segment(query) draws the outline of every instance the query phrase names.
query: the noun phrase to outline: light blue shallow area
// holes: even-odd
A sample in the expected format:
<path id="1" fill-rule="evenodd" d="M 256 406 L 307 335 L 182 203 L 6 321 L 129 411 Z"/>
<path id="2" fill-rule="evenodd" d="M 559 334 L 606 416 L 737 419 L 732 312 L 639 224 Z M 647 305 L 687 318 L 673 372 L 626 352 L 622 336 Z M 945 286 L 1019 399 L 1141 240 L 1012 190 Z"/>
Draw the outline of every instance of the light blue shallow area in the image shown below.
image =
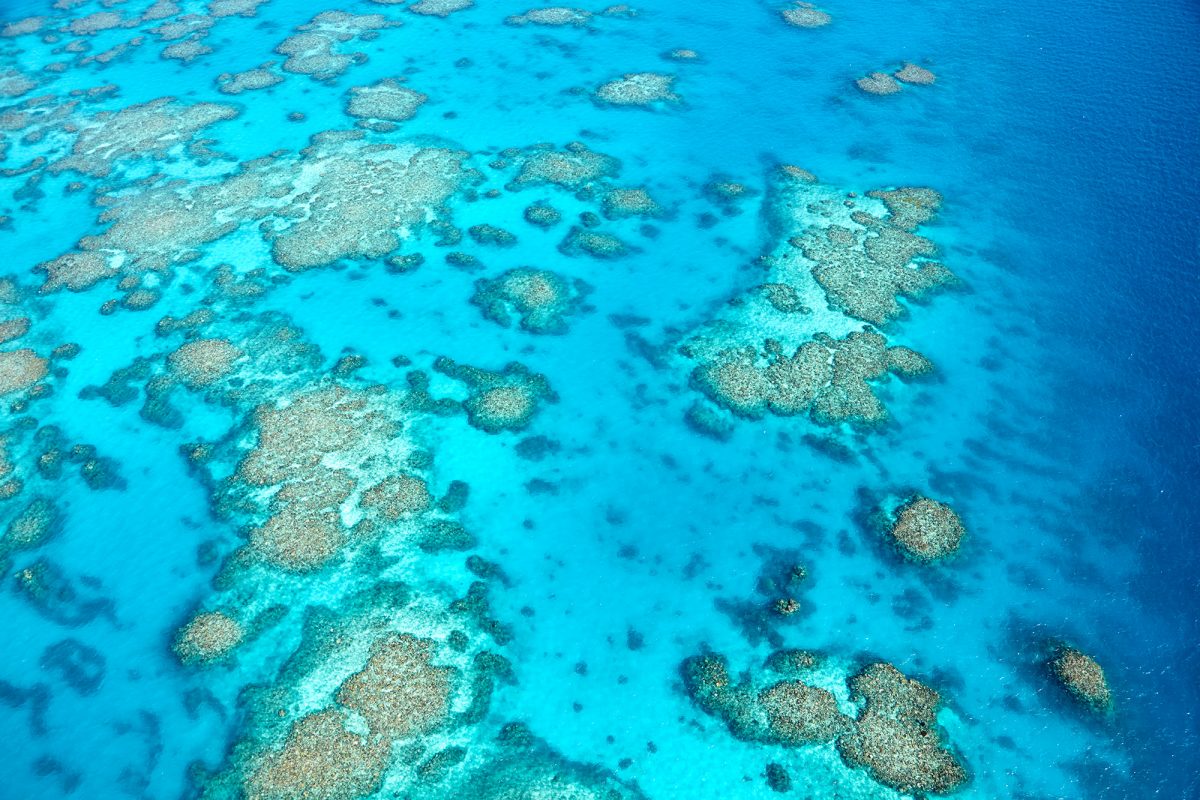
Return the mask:
<path id="1" fill-rule="evenodd" d="M 239 104 L 241 115 L 206 131 L 217 151 L 239 161 L 305 146 L 313 133 L 351 127 L 342 105 L 346 89 L 401 75 L 430 100 L 384 142 L 426 137 L 473 153 L 579 140 L 622 161 L 621 185 L 644 186 L 671 212 L 647 238 L 636 219 L 607 224 L 639 248 L 612 262 L 558 253 L 563 228 L 543 233 L 520 221 L 523 207 L 544 196 L 570 215 L 585 206 L 537 188 L 455 210 L 460 227 L 486 221 L 519 233 L 517 248 L 479 251 L 485 272 L 450 270 L 427 242 L 423 267 L 399 276 L 368 260 L 299 274 L 255 306 L 287 313 L 332 363 L 344 350 L 364 354 L 377 380 L 401 381 L 393 356 L 447 357 L 494 368 L 516 359 L 547 376 L 560 399 L 541 410 L 529 432 L 560 441 L 561 451 L 538 462 L 516 456 L 517 435 L 486 435 L 455 417 L 429 423 L 439 472 L 472 486 L 463 520 L 509 577 L 492 610 L 513 628 L 517 683 L 498 694 L 493 715 L 526 722 L 566 757 L 611 769 L 655 800 L 776 797 L 761 776 L 769 760 L 790 765 L 797 797 L 858 797 L 829 778 L 834 749 L 793 752 L 740 742 L 688 700 L 678 675 L 681 660 L 709 646 L 740 667 L 759 662 L 773 649 L 741 627 L 736 603 L 762 603 L 755 582 L 774 552 L 804 561 L 810 574 L 802 615 L 778 627 L 784 642 L 853 660 L 884 659 L 940 688 L 948 704 L 940 719 L 972 773 L 961 798 L 1184 798 L 1200 796 L 1197 582 L 1196 282 L 1200 155 L 1200 11 L 1184 0 L 1152 4 L 829 1 L 832 24 L 812 31 L 783 25 L 773 2 L 690 3 L 644 0 L 635 19 L 598 18 L 586 29 L 503 26 L 525 2 L 483 0 L 444 19 L 351 0 L 328 6 L 404 20 L 360 47 L 370 58 L 326 85 L 295 75 L 273 89 L 228 98 L 215 91 L 214 77 L 267 62 L 276 43 L 323 8 L 294 0 L 271 0 L 252 18 L 223 19 L 206 41 L 215 51 L 182 66 L 145 45 L 127 59 L 66 73 L 47 92 L 116 83 L 108 109 L 168 96 Z M 50 295 L 45 330 L 85 348 L 36 415 L 119 460 L 124 490 L 96 492 L 65 482 L 66 529 L 38 550 L 111 603 L 112 613 L 70 630 L 37 614 L 5 577 L 0 597 L 0 713 L 10 742 L 0 798 L 185 797 L 191 762 L 219 766 L 238 730 L 237 693 L 246 682 L 271 680 L 295 639 L 259 649 L 261 662 L 203 671 L 182 669 L 169 649 L 174 631 L 209 593 L 215 566 L 197 567 L 198 545 L 235 536 L 211 515 L 208 496 L 177 453 L 181 443 L 220 437 L 235 421 L 229 410 L 192 402 L 183 429 L 169 431 L 79 392 L 154 347 L 154 321 L 185 306 L 99 316 L 98 293 Z M 686 371 L 647 359 L 762 278 L 755 260 L 774 245 L 758 208 L 772 165 L 797 164 L 847 192 L 886 186 L 934 186 L 946 199 L 938 218 L 923 230 L 967 287 L 917 306 L 887 334 L 927 355 L 939 368 L 935 382 L 881 388 L 894 422 L 880 433 L 837 432 L 854 456 L 839 461 L 801 441 L 815 426 L 792 418 L 740 421 L 728 443 L 700 436 L 683 422 L 692 400 Z M 0 177 L 2 270 L 36 286 L 32 268 L 99 230 L 87 193 L 63 194 L 70 175 L 46 176 L 36 205 L 12 196 L 26 179 Z M 595 287 L 567 335 L 537 337 L 487 322 L 468 301 L 475 279 L 525 264 L 558 270 Z M 900 561 L 862 528 L 863 493 L 917 487 L 951 500 L 970 530 L 962 553 L 932 571 Z M 1111 717 L 1089 716 L 1031 666 L 1030 655 L 1045 638 L 1068 639 L 1102 660 L 1116 697 Z M 603 108 L 578 91 L 639 70 L 672 72 L 682 103 L 657 110 Z M 39 665 L 44 649 L 70 636 L 101 651 L 104 683 L 83 695 Z M 854 79 L 910 60 L 935 70 L 938 83 L 879 98 L 856 90 Z M 717 175 L 741 181 L 758 194 L 705 228 L 703 186 Z M 30 37 L 3 42 L 0 67 L 36 71 L 50 47 Z M 268 251 L 220 243 L 201 263 L 269 267 Z M 42 4 L 0 0 L 0 21 L 49 12 Z M 189 715 L 184 698 L 202 690 L 216 701 Z M 696 49 L 694 64 L 663 59 L 672 48 Z M 128 34 L 112 30 L 95 37 L 98 51 Z M 160 166 L 130 168 L 130 180 Z"/>

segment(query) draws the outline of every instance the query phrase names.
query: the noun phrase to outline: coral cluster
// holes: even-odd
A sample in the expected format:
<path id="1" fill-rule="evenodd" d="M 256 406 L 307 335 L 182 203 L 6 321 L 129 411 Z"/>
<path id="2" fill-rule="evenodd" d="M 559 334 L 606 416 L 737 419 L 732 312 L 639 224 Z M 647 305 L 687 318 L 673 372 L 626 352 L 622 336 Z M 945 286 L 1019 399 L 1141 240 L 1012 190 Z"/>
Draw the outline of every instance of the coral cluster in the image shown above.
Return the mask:
<path id="1" fill-rule="evenodd" d="M 958 281 L 942 264 L 928 259 L 937 248 L 914 230 L 931 219 L 940 206 L 941 196 L 932 190 L 909 188 L 869 192 L 865 200 L 853 194 L 840 201 L 809 172 L 792 166 L 774 170 L 765 208 L 775 247 L 762 261 L 767 270 L 766 281 L 731 300 L 720 314 L 683 337 L 676 351 L 689 366 L 692 387 L 714 404 L 738 417 L 756 419 L 769 413 L 781 416 L 809 415 L 818 425 L 845 423 L 876 427 L 890 418 L 873 385 L 895 376 L 908 380 L 931 376 L 935 366 L 909 346 L 891 345 L 881 333 L 861 323 L 883 326 L 906 314 L 899 298 L 922 299 Z M 741 183 L 717 178 L 705 190 L 718 202 L 728 202 L 749 192 Z M 722 427 L 714 413 L 694 406 L 687 414 L 706 431 L 719 431 Z"/>
<path id="2" fill-rule="evenodd" d="M 1057 652 L 1049 662 L 1049 669 L 1054 678 L 1076 699 L 1085 706 L 1095 711 L 1103 712 L 1112 709 L 1112 693 L 1103 669 L 1095 659 L 1078 649 L 1065 645 L 1058 648 Z"/>
<path id="3" fill-rule="evenodd" d="M 713 653 L 689 657 L 681 667 L 686 694 L 705 712 L 722 719 L 736 738 L 784 747 L 798 747 L 834 742 L 846 765 L 866 770 L 878 782 L 904 793 L 950 793 L 967 781 L 967 773 L 959 756 L 947 745 L 935 718 L 942 702 L 938 693 L 886 663 L 871 663 L 852 676 L 841 676 L 842 686 L 831 690 L 815 683 L 830 681 L 830 675 L 811 654 L 800 651 L 778 651 L 768 659 L 765 670 L 736 679 L 730 675 L 726 658 Z M 863 704 L 856 714 L 847 714 L 841 709 L 856 700 Z"/>
<path id="4" fill-rule="evenodd" d="M 469 394 L 462 404 L 471 425 L 487 433 L 498 433 L 506 431 L 518 431 L 528 427 L 542 402 L 557 402 L 557 397 L 546 378 L 515 362 L 508 364 L 498 372 L 458 363 L 442 356 L 433 364 L 435 370 L 468 386 Z"/>
<path id="5" fill-rule="evenodd" d="M 555 272 L 526 267 L 507 271 L 494 279 L 479 279 L 470 302 L 479 307 L 485 318 L 505 327 L 510 326 L 515 315 L 521 329 L 530 333 L 547 334 L 563 334 L 568 328 L 567 318 L 579 310 L 591 288 L 579 279 L 569 280 Z"/>
<path id="6" fill-rule="evenodd" d="M 957 552 L 966 533 L 964 525 L 956 512 L 947 504 L 919 495 L 913 495 L 895 510 L 887 535 L 905 557 L 921 563 L 931 563 L 948 557 Z"/>

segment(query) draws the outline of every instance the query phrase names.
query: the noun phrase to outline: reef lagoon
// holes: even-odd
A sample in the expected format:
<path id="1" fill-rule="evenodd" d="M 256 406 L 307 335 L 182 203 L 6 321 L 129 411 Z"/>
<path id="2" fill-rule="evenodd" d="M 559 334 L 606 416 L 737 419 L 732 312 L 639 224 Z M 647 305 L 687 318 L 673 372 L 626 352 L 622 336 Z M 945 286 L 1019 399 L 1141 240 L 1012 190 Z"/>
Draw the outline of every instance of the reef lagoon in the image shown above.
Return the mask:
<path id="1" fill-rule="evenodd" d="M 8 744 L 0 798 L 607 800 L 1200 798 L 1200 552 L 1197 324 L 1200 188 L 1200 11 L 1194 3 L 740 1 L 553 7 L 527 0 L 0 0 L 0 714 Z"/>

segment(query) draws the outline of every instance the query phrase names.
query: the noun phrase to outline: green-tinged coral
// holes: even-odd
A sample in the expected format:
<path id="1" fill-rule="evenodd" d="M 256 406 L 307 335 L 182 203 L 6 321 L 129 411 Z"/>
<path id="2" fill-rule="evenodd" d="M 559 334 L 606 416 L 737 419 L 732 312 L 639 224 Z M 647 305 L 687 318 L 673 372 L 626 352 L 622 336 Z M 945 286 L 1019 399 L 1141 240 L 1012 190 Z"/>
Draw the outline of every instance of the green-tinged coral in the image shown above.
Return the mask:
<path id="1" fill-rule="evenodd" d="M 477 244 L 504 247 L 511 247 L 517 245 L 517 239 L 515 235 L 505 229 L 489 224 L 472 225 L 468 230 L 468 234 Z"/>
<path id="2" fill-rule="evenodd" d="M 0 540 L 0 565 L 4 564 L 10 556 L 18 552 L 37 548 L 57 533 L 63 522 L 63 515 L 54 500 L 47 496 L 35 496 L 28 501 L 9 521 Z M 11 479 L 0 484 L 0 499 L 9 499 L 19 493 L 25 487 L 22 481 Z M 11 465 L 7 464 L 2 448 L 0 448 L 0 480 L 11 471 Z"/>
<path id="3" fill-rule="evenodd" d="M 641 800 L 644 796 L 634 787 L 625 786 L 613 776 L 600 768 L 567 761 L 543 746 L 535 747 L 527 751 L 500 757 L 483 765 L 454 796 L 474 800 L 601 800 Z"/>
<path id="4" fill-rule="evenodd" d="M 745 678 L 735 683 L 729 673 L 726 658 L 713 654 L 691 657 L 684 661 L 682 672 L 685 687 L 692 700 L 705 712 L 723 719 L 733 735 L 740 739 L 792 746 L 831 741 L 848 727 L 850 721 L 840 712 L 835 698 L 828 690 L 810 685 L 798 680 L 778 681 L 758 689 L 753 681 Z"/>

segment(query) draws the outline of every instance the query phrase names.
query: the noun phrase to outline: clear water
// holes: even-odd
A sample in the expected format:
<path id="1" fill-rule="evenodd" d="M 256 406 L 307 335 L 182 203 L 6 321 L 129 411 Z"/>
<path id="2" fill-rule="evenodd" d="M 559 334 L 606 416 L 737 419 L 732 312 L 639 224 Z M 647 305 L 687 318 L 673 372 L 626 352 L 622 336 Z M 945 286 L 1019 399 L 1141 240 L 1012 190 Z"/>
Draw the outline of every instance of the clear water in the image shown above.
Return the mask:
<path id="1" fill-rule="evenodd" d="M 4 429 L 53 425 L 114 461 L 120 485 L 92 490 L 69 462 L 58 479 L 39 477 L 32 452 L 12 456 L 25 490 L 0 504 L 5 527 L 36 493 L 53 497 L 63 517 L 53 536 L 9 556 L 1 594 L 0 713 L 10 734 L 3 798 L 238 796 L 247 746 L 268 752 L 283 740 L 255 741 L 247 685 L 287 686 L 304 696 L 286 711 L 295 716 L 338 705 L 333 691 L 364 663 L 372 632 L 353 621 L 348 593 L 387 576 L 409 584 L 425 604 L 392 617 L 391 629 L 434 638 L 444 663 L 465 664 L 446 644 L 450 630 L 475 624 L 444 609 L 476 579 L 463 566 L 472 552 L 499 564 L 505 577 L 488 580 L 492 616 L 511 628 L 511 641 L 470 640 L 511 660 L 515 680 L 499 683 L 483 720 L 421 733 L 425 757 L 450 744 L 468 754 L 437 783 L 412 779 L 410 737 L 395 745 L 378 797 L 479 797 L 505 723 L 523 721 L 561 762 L 594 765 L 619 792 L 651 798 L 773 798 L 764 767 L 782 764 L 798 797 L 906 797 L 841 760 L 833 743 L 794 747 L 740 739 L 688 697 L 679 666 L 698 652 L 721 652 L 734 672 L 756 667 L 779 646 L 817 649 L 826 659 L 808 680 L 831 689 L 855 713 L 844 679 L 866 663 L 885 660 L 942 694 L 937 723 L 970 774 L 956 796 L 985 798 L 1200 797 L 1197 637 L 1195 306 L 1200 158 L 1200 18 L 1194 3 L 828 3 L 832 23 L 812 30 L 785 25 L 774 2 L 691 4 L 644 0 L 634 16 L 596 14 L 582 26 L 504 25 L 526 2 L 484 0 L 443 17 L 367 2 L 322 5 L 272 0 L 248 16 L 217 17 L 193 61 L 162 58 L 153 20 L 79 36 L 64 29 L 95 11 L 137 20 L 146 2 L 46 4 L 0 0 L 0 20 L 47 16 L 39 32 L 0 39 L 1 81 L 26 76 L 33 85 L 4 99 L 8 111 L 59 108 L 57 122 L 3 125 L 0 243 L 19 298 L 0 318 L 30 317 L 32 329 L 0 350 L 82 345 L 39 381 L 53 392 L 21 406 L 27 387 L 5 394 Z M 247 518 L 216 515 L 214 488 L 179 453 L 184 443 L 225 441 L 226 473 L 253 440 L 253 407 L 178 387 L 171 396 L 181 424 L 166 428 L 140 416 L 148 377 L 132 380 L 136 398 L 118 406 L 85 392 L 142 355 L 158 375 L 185 335 L 156 336 L 156 322 L 203 307 L 247 337 L 269 311 L 286 314 L 322 360 L 261 390 L 270 402 L 326 380 L 343 352 L 366 357 L 344 386 L 405 385 L 400 353 L 432 377 L 432 394 L 463 401 L 464 385 L 430 370 L 437 355 L 496 371 L 513 360 L 546 377 L 555 393 L 523 431 L 483 432 L 459 409 L 446 416 L 412 412 L 406 436 L 435 455 L 425 474 L 439 495 L 456 479 L 471 486 L 459 519 L 475 536 L 473 549 L 429 555 L 397 538 L 390 566 L 355 544 L 337 564 L 299 577 L 267 567 L 214 587 L 220 561 L 245 542 Z M 768 221 L 775 165 L 802 165 L 839 196 L 886 186 L 933 186 L 945 199 L 936 219 L 920 229 L 966 286 L 915 305 L 884 333 L 937 365 L 935 379 L 877 384 L 892 421 L 880 431 L 819 425 L 802 416 L 735 420 L 727 442 L 701 435 L 684 421 L 698 395 L 678 345 L 764 277 L 758 258 L 782 245 Z M 486 222 L 516 233 L 516 246 L 438 245 L 436 233 L 416 223 L 398 250 L 426 257 L 418 270 L 394 275 L 382 257 L 354 257 L 293 274 L 276 264 L 253 219 L 141 282 L 162 290 L 150 309 L 99 310 L 130 289 L 109 276 L 80 291 L 45 291 L 34 267 L 105 231 L 104 198 L 136 196 L 170 179 L 209 184 L 276 150 L 288 161 L 320 131 L 355 130 L 346 92 L 394 77 L 429 99 L 393 131 L 365 131 L 366 142 L 456 148 L 488 179 L 472 199 L 455 191 L 445 211 L 459 229 Z M 616 260 L 559 251 L 568 226 L 600 203 L 554 186 L 503 189 L 517 168 L 488 166 L 503 149 L 578 141 L 621 162 L 601 186 L 645 187 L 666 213 L 601 223 L 634 247 Z M 55 168 L 98 115 L 166 97 L 232 105 L 237 113 L 157 152 L 115 157 L 106 176 Z M 563 335 L 537 335 L 488 321 L 470 301 L 475 283 L 521 265 L 549 269 L 593 287 Z M 866 498 L 913 490 L 950 502 L 969 531 L 957 556 L 933 567 L 906 562 L 863 522 Z M 282 70 L 273 48 L 320 11 L 335 9 L 404 23 L 338 47 L 367 57 L 326 82 Z M 211 667 L 182 666 L 171 643 L 197 609 L 223 608 L 244 621 L 274 602 L 288 607 L 282 620 Z M 299 647 L 305 611 L 320 605 L 345 618 L 359 645 L 296 684 L 283 667 Z M 1113 695 L 1111 711 L 1094 713 L 1053 682 L 1045 662 L 1048 642 L 1069 642 L 1101 662 Z M 636 71 L 672 74 L 680 101 L 633 109 L 592 102 L 596 86 Z M 799 614 L 773 616 L 759 580 L 798 560 L 807 566 Z M 928 66 L 938 81 L 881 97 L 860 92 L 855 79 L 908 61 Z M 45 558 L 75 587 L 38 605 L 20 588 L 22 571 Z M 219 263 L 267 288 L 259 297 L 205 304 Z M 270 62 L 282 82 L 264 90 L 222 95 L 215 78 Z M 85 679 L 68 680 L 54 646 L 67 639 L 86 645 Z M 566 218 L 546 232 L 522 220 L 524 208 L 543 199 Z M 750 195 L 725 207 L 703 189 L 716 177 L 743 183 Z M 140 35 L 146 41 L 105 64 L 86 59 Z M 517 444 L 536 435 L 558 445 L 536 460 Z M 478 273 L 446 264 L 450 249 L 478 256 Z M 203 778 L 195 763 L 234 777 L 232 789 Z M 116 90 L 70 105 L 71 93 L 109 84 Z M 208 13 L 204 3 L 181 2 L 175 17 Z M 812 436 L 831 437 L 847 456 L 814 446 Z M 692 62 L 662 57 L 676 47 L 696 50 Z M 511 797 L 549 797 L 517 782 Z M 241 362 L 235 376 L 255 376 L 260 364 Z M 216 159 L 187 146 L 207 138 Z"/>

